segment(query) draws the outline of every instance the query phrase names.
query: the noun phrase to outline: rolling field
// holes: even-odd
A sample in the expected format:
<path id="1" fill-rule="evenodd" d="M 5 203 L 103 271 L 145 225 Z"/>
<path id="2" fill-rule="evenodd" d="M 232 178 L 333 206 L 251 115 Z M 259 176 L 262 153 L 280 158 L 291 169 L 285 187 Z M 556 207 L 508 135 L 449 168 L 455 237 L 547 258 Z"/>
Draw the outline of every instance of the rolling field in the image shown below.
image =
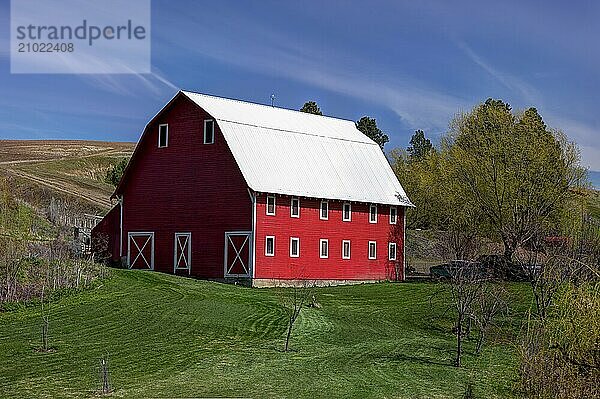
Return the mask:
<path id="1" fill-rule="evenodd" d="M 98 367 L 101 356 L 108 354 L 112 397 L 252 397 L 329 398 L 344 397 L 369 398 L 460 398 L 469 383 L 473 383 L 475 397 L 498 398 L 512 396 L 516 372 L 515 337 L 519 330 L 521 317 L 530 301 L 527 286 L 510 285 L 514 307 L 479 357 L 473 354 L 474 341 L 467 342 L 463 369 L 452 367 L 454 344 L 451 316 L 446 312 L 445 295 L 432 296 L 439 287 L 430 283 L 384 284 L 321 288 L 315 293 L 322 308 L 304 308 L 294 330 L 290 353 L 282 352 L 287 319 L 276 289 L 253 289 L 141 271 L 111 270 L 112 277 L 99 283 L 95 289 L 64 297 L 50 303 L 50 345 L 55 351 L 40 353 L 40 306 L 31 306 L 0 314 L 0 397 L 95 397 L 99 388 Z"/>
<path id="2" fill-rule="evenodd" d="M 101 213 L 106 211 L 111 207 L 109 198 L 114 188 L 109 184 L 103 182 L 107 169 L 124 157 L 130 156 L 135 143 L 84 141 L 20 141 L 2 140 L 0 144 L 0 173 L 9 176 L 16 182 L 15 186 L 25 192 L 22 196 L 28 202 L 34 202 L 33 205 L 46 205 L 43 201 L 39 204 L 34 203 L 42 198 L 53 196 L 70 201 L 78 201 L 94 212 Z M 27 196 L 27 190 L 35 193 Z"/>

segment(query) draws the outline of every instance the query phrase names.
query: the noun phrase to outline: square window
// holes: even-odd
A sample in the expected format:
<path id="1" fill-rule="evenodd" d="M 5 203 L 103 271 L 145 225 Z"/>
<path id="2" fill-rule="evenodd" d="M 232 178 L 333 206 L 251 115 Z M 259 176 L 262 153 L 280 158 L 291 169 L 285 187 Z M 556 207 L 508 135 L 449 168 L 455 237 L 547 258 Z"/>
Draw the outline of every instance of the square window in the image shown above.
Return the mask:
<path id="1" fill-rule="evenodd" d="M 372 223 L 377 223 L 377 205 L 373 204 L 370 206 L 369 215 L 369 222 Z"/>
<path id="2" fill-rule="evenodd" d="M 342 243 L 342 259 L 350 259 L 350 240 L 343 240 Z"/>
<path id="3" fill-rule="evenodd" d="M 349 203 L 344 203 L 343 205 L 342 220 L 345 221 L 351 221 L 351 204 Z"/>
<path id="4" fill-rule="evenodd" d="M 389 247 L 388 251 L 389 253 L 389 257 L 388 255 L 389 260 L 396 260 L 397 256 L 397 244 L 395 243 L 389 243 Z"/>
<path id="5" fill-rule="evenodd" d="M 274 236 L 266 236 L 265 241 L 265 256 L 274 256 L 274 252 L 275 238 Z"/>
<path id="6" fill-rule="evenodd" d="M 275 204 L 275 196 L 267 196 L 266 214 L 269 215 L 274 216 L 275 214 L 276 205 Z"/>
<path id="7" fill-rule="evenodd" d="M 159 125 L 158 134 L 158 148 L 163 148 L 168 146 L 168 124 L 161 124 Z"/>
<path id="8" fill-rule="evenodd" d="M 397 208 L 395 207 L 390 207 L 390 214 L 389 223 L 392 224 L 396 224 L 397 222 Z"/>
<path id="9" fill-rule="evenodd" d="M 291 237 L 290 240 L 290 257 L 299 257 L 299 238 L 295 237 Z"/>
<path id="10" fill-rule="evenodd" d="M 293 197 L 292 196 L 290 209 L 291 214 L 290 216 L 294 218 L 299 218 L 300 216 L 300 209 L 299 198 Z"/>
<path id="11" fill-rule="evenodd" d="M 322 202 L 321 200 L 320 213 L 320 219 L 323 220 L 328 220 L 328 201 L 324 200 Z"/>
<path id="12" fill-rule="evenodd" d="M 320 242 L 320 258 L 328 258 L 328 240 L 326 239 L 321 239 Z"/>
<path id="13" fill-rule="evenodd" d="M 374 241 L 369 241 L 368 246 L 368 259 L 376 259 L 376 242 Z"/>
<path id="14" fill-rule="evenodd" d="M 214 142 L 214 121 L 212 120 L 205 120 L 204 123 L 204 144 L 213 144 Z"/>

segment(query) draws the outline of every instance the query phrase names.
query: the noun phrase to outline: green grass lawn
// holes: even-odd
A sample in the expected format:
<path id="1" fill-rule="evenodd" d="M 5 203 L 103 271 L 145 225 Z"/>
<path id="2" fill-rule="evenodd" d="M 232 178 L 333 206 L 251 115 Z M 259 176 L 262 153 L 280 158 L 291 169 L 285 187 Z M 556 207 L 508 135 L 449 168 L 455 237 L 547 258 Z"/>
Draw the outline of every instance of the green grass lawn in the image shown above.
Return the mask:
<path id="1" fill-rule="evenodd" d="M 151 272 L 112 270 L 112 277 L 99 283 L 96 288 L 61 298 L 50 304 L 50 343 L 56 350 L 48 353 L 39 352 L 41 326 L 39 307 L 33 306 L 0 314 L 0 397 L 94 397 L 99 387 L 98 368 L 100 356 L 108 354 L 113 397 L 282 397 L 305 398 L 337 397 L 374 398 L 460 398 L 469 383 L 473 383 L 475 397 L 505 397 L 511 395 L 516 375 L 516 359 L 514 341 L 520 325 L 520 318 L 530 301 L 526 286 L 512 284 L 509 288 L 516 306 L 479 357 L 473 354 L 474 342 L 467 342 L 463 369 L 452 368 L 454 344 L 451 316 L 446 313 L 442 295 L 431 303 L 430 298 L 439 286 L 427 283 L 360 285 L 317 289 L 317 298 L 323 308 L 304 308 L 295 328 L 290 353 L 281 352 L 286 326 L 285 312 L 279 303 L 277 290 L 248 288 L 177 277 Z"/>

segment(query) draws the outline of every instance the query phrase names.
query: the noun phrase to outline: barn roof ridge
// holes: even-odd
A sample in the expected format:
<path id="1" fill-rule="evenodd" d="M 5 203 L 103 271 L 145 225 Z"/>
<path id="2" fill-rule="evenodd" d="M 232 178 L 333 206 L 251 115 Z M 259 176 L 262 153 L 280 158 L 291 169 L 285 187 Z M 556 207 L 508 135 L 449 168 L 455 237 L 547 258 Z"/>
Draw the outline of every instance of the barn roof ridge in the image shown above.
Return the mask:
<path id="1" fill-rule="evenodd" d="M 305 112 L 298 110 L 284 107 L 274 106 L 253 101 L 242 100 L 228 97 L 209 94 L 188 90 L 183 90 L 179 90 L 185 94 L 187 93 L 211 98 L 210 97 L 233 102 L 244 104 L 250 104 L 258 106 L 265 107 L 269 109 L 273 109 L 292 112 L 295 113 L 300 113 L 303 115 L 309 115 L 313 117 L 326 118 L 342 121 L 353 123 L 356 123 L 353 120 L 329 115 L 321 115 L 310 113 Z"/>

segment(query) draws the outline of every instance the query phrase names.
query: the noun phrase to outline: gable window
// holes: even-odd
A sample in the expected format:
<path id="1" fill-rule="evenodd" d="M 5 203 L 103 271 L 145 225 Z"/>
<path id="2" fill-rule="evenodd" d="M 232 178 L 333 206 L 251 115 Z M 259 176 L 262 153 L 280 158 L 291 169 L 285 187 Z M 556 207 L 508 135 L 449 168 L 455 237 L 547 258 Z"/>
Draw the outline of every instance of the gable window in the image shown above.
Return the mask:
<path id="1" fill-rule="evenodd" d="M 290 240 L 290 257 L 299 257 L 299 248 L 300 242 L 299 244 L 300 239 L 296 237 L 291 237 Z"/>
<path id="2" fill-rule="evenodd" d="M 158 130 L 158 148 L 163 148 L 168 146 L 168 124 L 160 124 Z"/>
<path id="3" fill-rule="evenodd" d="M 390 207 L 390 211 L 389 222 L 391 224 L 396 224 L 397 222 L 397 207 Z"/>
<path id="4" fill-rule="evenodd" d="M 345 221 L 351 221 L 351 204 L 347 202 L 343 204 L 342 220 Z"/>
<path id="5" fill-rule="evenodd" d="M 273 236 L 266 236 L 265 241 L 265 256 L 274 256 L 275 237 Z"/>
<path id="6" fill-rule="evenodd" d="M 350 240 L 343 240 L 342 243 L 342 259 L 350 259 Z"/>
<path id="7" fill-rule="evenodd" d="M 213 144 L 214 142 L 214 121 L 212 120 L 204 120 L 204 144 Z"/>
<path id="8" fill-rule="evenodd" d="M 372 223 L 377 223 L 377 206 L 376 204 L 372 204 L 371 206 L 370 204 L 369 217 L 369 222 Z"/>
<path id="9" fill-rule="evenodd" d="M 300 209 L 299 198 L 295 197 L 292 197 L 291 200 L 290 212 L 291 212 L 290 216 L 294 218 L 299 218 L 300 216 Z"/>
<path id="10" fill-rule="evenodd" d="M 275 196 L 268 195 L 267 198 L 266 214 L 269 215 L 274 216 L 276 207 L 275 204 Z"/>
<path id="11" fill-rule="evenodd" d="M 328 239 L 320 239 L 320 258 L 328 258 L 329 247 L 328 244 Z"/>
<path id="12" fill-rule="evenodd" d="M 389 243 L 388 252 L 388 259 L 391 260 L 396 260 L 397 256 L 397 245 L 395 242 L 391 242 Z"/>
<path id="13" fill-rule="evenodd" d="M 368 246 L 368 259 L 376 259 L 376 242 L 374 241 L 369 241 Z"/>
<path id="14" fill-rule="evenodd" d="M 328 220 L 328 202 L 327 200 L 323 200 L 321 201 L 320 212 L 320 219 L 323 220 Z"/>

